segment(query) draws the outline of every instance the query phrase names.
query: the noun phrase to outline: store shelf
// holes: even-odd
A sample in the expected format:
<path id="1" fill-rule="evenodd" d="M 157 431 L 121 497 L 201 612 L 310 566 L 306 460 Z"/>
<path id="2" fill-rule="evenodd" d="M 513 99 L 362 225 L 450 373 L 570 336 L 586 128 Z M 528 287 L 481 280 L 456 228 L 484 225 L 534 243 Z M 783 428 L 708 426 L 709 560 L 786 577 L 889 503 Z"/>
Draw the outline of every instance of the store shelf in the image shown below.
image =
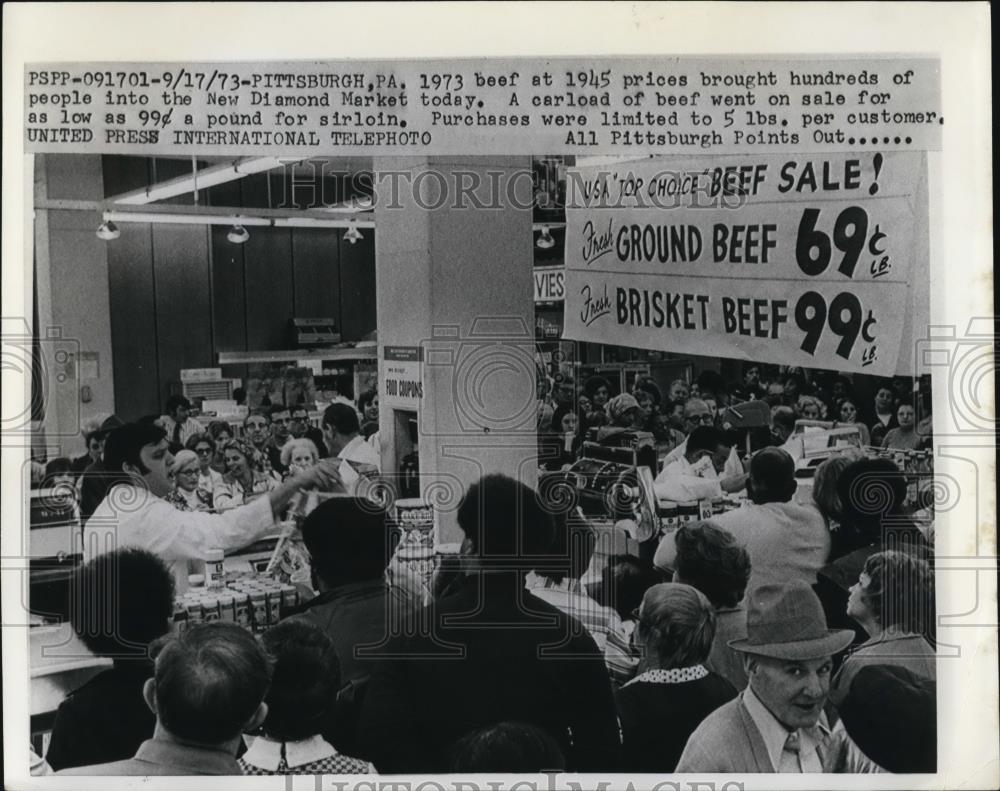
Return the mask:
<path id="1" fill-rule="evenodd" d="M 244 364 L 294 362 L 300 360 L 343 361 L 360 361 L 377 359 L 377 347 L 373 346 L 355 348 L 334 348 L 267 351 L 237 352 L 220 352 L 218 356 L 218 364 L 222 365 L 231 364 Z"/>

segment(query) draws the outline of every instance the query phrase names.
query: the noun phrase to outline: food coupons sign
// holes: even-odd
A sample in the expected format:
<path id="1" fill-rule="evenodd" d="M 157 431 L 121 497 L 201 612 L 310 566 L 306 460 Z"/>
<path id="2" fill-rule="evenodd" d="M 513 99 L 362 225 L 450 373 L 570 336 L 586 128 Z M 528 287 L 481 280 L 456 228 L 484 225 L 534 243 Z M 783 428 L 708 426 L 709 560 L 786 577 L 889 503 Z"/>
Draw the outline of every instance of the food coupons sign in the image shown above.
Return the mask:
<path id="1" fill-rule="evenodd" d="M 576 168 L 567 173 L 567 201 L 565 338 L 666 351 L 878 374 L 905 373 L 912 365 L 913 316 L 926 317 L 927 223 L 925 161 L 923 154 L 874 152 L 820 156 L 775 156 L 660 159 Z"/>

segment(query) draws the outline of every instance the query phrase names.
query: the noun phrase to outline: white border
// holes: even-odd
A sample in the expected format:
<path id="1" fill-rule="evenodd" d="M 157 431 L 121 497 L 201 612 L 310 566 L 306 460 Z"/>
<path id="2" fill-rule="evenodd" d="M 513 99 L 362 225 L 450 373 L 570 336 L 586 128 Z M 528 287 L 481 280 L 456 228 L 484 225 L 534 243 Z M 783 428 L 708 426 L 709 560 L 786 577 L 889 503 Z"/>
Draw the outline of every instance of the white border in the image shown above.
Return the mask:
<path id="1" fill-rule="evenodd" d="M 986 3 L 730 4 L 572 4 L 568 3 L 339 5 L 299 4 L 52 4 L 5 4 L 3 35 L 3 316 L 30 316 L 28 284 L 18 284 L 30 245 L 31 170 L 22 150 L 21 68 L 26 61 L 261 60 L 539 55 L 901 53 L 941 57 L 943 81 L 944 150 L 931 164 L 932 324 L 955 323 L 961 333 L 969 316 L 993 316 L 992 291 L 990 76 L 990 12 Z M 939 738 L 944 751 L 938 778 L 923 780 L 894 776 L 814 777 L 749 776 L 740 778 L 748 788 L 947 788 L 987 788 L 1000 786 L 997 731 L 996 576 L 989 571 L 955 576 L 939 594 L 939 612 L 976 611 L 967 621 L 994 627 L 948 629 L 944 640 L 962 645 L 962 659 L 939 662 Z M 5 629 L 3 645 L 5 784 L 12 788 L 55 787 L 146 787 L 137 777 L 84 782 L 79 778 L 25 778 L 22 769 L 28 737 L 23 683 L 26 673 L 26 643 Z M 971 452 L 980 468 L 980 530 L 989 532 L 995 558 L 994 454 L 992 446 Z M 974 546 L 964 507 L 938 526 L 939 554 L 958 555 Z M 3 452 L 3 511 L 17 523 L 22 451 Z M 19 575 L 6 572 L 2 581 L 4 623 L 19 600 Z M 936 379 L 937 428 L 944 428 L 947 383 Z M 3 387 L 4 413 L 25 395 Z M 239 784 L 275 788 L 276 783 L 247 778 Z M 2 534 L 4 559 L 17 531 Z M 191 787 L 191 781 L 168 780 L 162 787 Z M 217 784 L 204 779 L 197 787 Z"/>

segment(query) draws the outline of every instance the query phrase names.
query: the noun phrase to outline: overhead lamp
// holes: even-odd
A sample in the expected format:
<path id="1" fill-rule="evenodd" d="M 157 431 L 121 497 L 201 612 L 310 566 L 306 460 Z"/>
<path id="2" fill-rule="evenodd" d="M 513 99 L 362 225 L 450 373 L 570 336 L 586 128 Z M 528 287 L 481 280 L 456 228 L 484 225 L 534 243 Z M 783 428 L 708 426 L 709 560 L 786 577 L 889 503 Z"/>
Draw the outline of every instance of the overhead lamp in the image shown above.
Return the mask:
<path id="1" fill-rule="evenodd" d="M 249 233 L 243 225 L 237 224 L 231 227 L 226 237 L 228 241 L 234 244 L 242 244 L 248 241 L 249 237 Z"/>
<path id="2" fill-rule="evenodd" d="M 107 241 L 118 239 L 122 233 L 115 223 L 107 219 L 106 221 L 102 222 L 96 232 L 97 238 Z"/>
<path id="3" fill-rule="evenodd" d="M 352 222 L 342 238 L 353 245 L 363 238 L 361 233 L 353 222 Z"/>
<path id="4" fill-rule="evenodd" d="M 550 249 L 554 247 L 556 243 L 549 229 L 549 225 L 543 225 L 541 233 L 536 243 L 536 246 L 541 249 Z"/>

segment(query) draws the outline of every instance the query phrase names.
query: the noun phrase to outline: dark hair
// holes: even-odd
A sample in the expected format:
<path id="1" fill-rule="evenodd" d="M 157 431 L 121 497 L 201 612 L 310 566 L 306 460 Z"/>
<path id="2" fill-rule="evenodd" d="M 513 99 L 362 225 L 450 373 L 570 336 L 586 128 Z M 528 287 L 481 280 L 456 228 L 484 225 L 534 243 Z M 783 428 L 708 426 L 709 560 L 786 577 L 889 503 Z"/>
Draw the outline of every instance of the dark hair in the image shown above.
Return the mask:
<path id="1" fill-rule="evenodd" d="M 751 458 L 748 485 L 748 493 L 755 504 L 764 504 L 774 502 L 789 502 L 797 489 L 795 477 L 795 462 L 786 451 L 775 447 L 766 447 Z"/>
<path id="2" fill-rule="evenodd" d="M 634 388 L 637 393 L 641 392 L 649 395 L 657 407 L 662 403 L 662 394 L 659 388 L 651 378 L 645 377 L 638 379 Z"/>
<path id="3" fill-rule="evenodd" d="M 459 526 L 474 547 L 481 561 L 494 559 L 501 563 L 506 559 L 545 555 L 553 544 L 555 536 L 554 524 L 550 514 L 542 508 L 536 493 L 525 484 L 501 474 L 491 474 L 483 477 L 469 488 L 458 509 L 457 516 Z M 527 563 L 524 570 L 530 569 L 532 564 Z"/>
<path id="4" fill-rule="evenodd" d="M 588 378 L 584 383 L 584 391 L 587 396 L 592 398 L 596 391 L 603 387 L 607 389 L 610 398 L 612 390 L 610 381 L 604 377 L 599 375 L 595 375 Z"/>
<path id="5" fill-rule="evenodd" d="M 47 462 L 45 466 L 45 478 L 73 472 L 72 461 L 66 457 L 57 457 Z"/>
<path id="6" fill-rule="evenodd" d="M 899 513 L 906 498 L 907 486 L 904 475 L 891 459 L 868 459 L 854 460 L 842 473 L 838 482 L 837 489 L 846 523 L 878 530 L 884 517 Z M 879 535 L 870 535 L 868 540 L 878 540 Z"/>
<path id="7" fill-rule="evenodd" d="M 165 410 L 166 414 L 172 417 L 178 408 L 190 409 L 191 403 L 185 396 L 174 394 L 167 398 L 165 405 Z"/>
<path id="8" fill-rule="evenodd" d="M 679 580 L 700 590 L 709 600 L 715 608 L 735 607 L 743 597 L 750 577 L 751 563 L 747 551 L 732 534 L 709 521 L 705 521 L 681 526 L 675 533 L 676 557 L 674 564 Z"/>
<path id="9" fill-rule="evenodd" d="M 216 443 L 212 437 L 206 432 L 200 432 L 191 435 L 185 443 L 185 448 L 195 451 L 198 445 L 204 443 L 209 445 L 214 454 L 216 447 Z"/>
<path id="10" fill-rule="evenodd" d="M 457 740 L 449 751 L 448 770 L 452 772 L 479 772 L 534 773 L 546 770 L 560 770 L 566 768 L 565 759 L 557 741 L 550 732 L 538 726 L 521 722 L 501 722 L 470 733 Z"/>
<path id="11" fill-rule="evenodd" d="M 107 470 L 112 473 L 123 472 L 126 463 L 136 466 L 142 474 L 149 471 L 141 460 L 140 453 L 143 447 L 157 444 L 166 438 L 166 432 L 161 428 L 152 424 L 132 423 L 116 428 L 109 434 L 104 447 L 103 462 Z"/>
<path id="12" fill-rule="evenodd" d="M 795 412 L 791 407 L 785 406 L 779 406 L 772 409 L 771 418 L 772 425 L 780 426 L 789 430 L 789 432 L 794 430 L 796 422 L 796 416 Z"/>
<path id="13" fill-rule="evenodd" d="M 574 409 L 566 405 L 559 405 L 554 411 L 551 420 L 551 430 L 556 433 L 563 434 L 562 425 L 562 420 L 567 415 L 577 415 Z M 578 420 L 578 426 L 577 433 L 579 433 L 579 416 L 577 416 Z"/>
<path id="14" fill-rule="evenodd" d="M 697 377 L 696 382 L 703 399 L 706 392 L 710 392 L 717 397 L 727 394 L 727 388 L 724 380 L 720 373 L 716 371 L 708 369 L 701 372 Z"/>
<path id="15" fill-rule="evenodd" d="M 587 521 L 570 514 L 553 515 L 554 535 L 552 543 L 547 554 L 550 559 L 536 565 L 535 572 L 558 583 L 568 577 L 573 580 L 579 579 L 588 570 L 597 542 L 597 535 L 593 528 Z"/>
<path id="16" fill-rule="evenodd" d="M 161 420 L 161 415 L 154 413 L 139 416 L 134 422 L 139 425 L 154 425 L 156 422 Z"/>
<path id="17" fill-rule="evenodd" d="M 282 412 L 286 411 L 291 412 L 290 407 L 289 407 L 282 403 L 272 403 L 268 408 L 268 414 L 269 418 L 273 418 L 273 416 Z"/>
<path id="18" fill-rule="evenodd" d="M 291 618 L 269 629 L 261 637 L 261 643 L 272 664 L 271 682 L 265 700 L 269 709 L 262 728 L 269 737 L 283 741 L 297 741 L 320 733 L 334 704 L 341 680 L 339 662 L 333 642 L 323 629 L 312 623 L 298 618 Z"/>
<path id="19" fill-rule="evenodd" d="M 324 412 L 322 420 L 323 424 L 331 427 L 336 433 L 346 435 L 357 434 L 361 430 L 358 415 L 354 408 L 342 403 L 332 403 Z"/>
<path id="20" fill-rule="evenodd" d="M 128 547 L 97 556 L 76 570 L 71 581 L 70 619 L 73 629 L 87 648 L 98 656 L 114 658 L 147 658 L 149 644 L 169 631 L 172 618 L 175 589 L 173 574 L 160 558 L 146 550 Z"/>
<path id="21" fill-rule="evenodd" d="M 664 581 L 662 572 L 655 568 L 649 559 L 642 559 L 633 555 L 622 554 L 610 556 L 601 574 L 602 604 L 613 608 L 623 620 L 631 619 L 631 613 L 638 608 L 646 591 L 654 585 Z"/>
<path id="22" fill-rule="evenodd" d="M 358 410 L 363 413 L 366 408 L 377 396 L 377 391 L 373 389 L 368 389 L 359 396 L 358 403 Z"/>
<path id="23" fill-rule="evenodd" d="M 158 720 L 173 736 L 202 744 L 218 745 L 239 735 L 264 699 L 270 677 L 270 669 L 264 651 L 249 631 L 233 623 L 216 622 L 191 626 L 154 644 L 156 705 Z"/>
<path id="24" fill-rule="evenodd" d="M 723 432 L 713 426 L 705 425 L 699 425 L 692 431 L 687 440 L 686 449 L 686 454 L 690 454 L 696 451 L 706 450 L 715 453 L 720 445 L 732 444 L 727 442 Z"/>
<path id="25" fill-rule="evenodd" d="M 234 431 L 231 425 L 225 421 L 215 420 L 209 423 L 207 427 L 207 433 L 211 436 L 213 440 L 217 440 L 218 436 L 224 431 L 232 437 L 234 435 Z"/>
<path id="26" fill-rule="evenodd" d="M 312 558 L 313 570 L 325 584 L 331 588 L 346 584 L 377 579 L 383 574 L 398 541 L 398 533 L 387 524 L 386 513 L 369 501 L 353 497 L 334 497 L 323 502 L 308 515 L 302 527 L 303 540 Z"/>
<path id="27" fill-rule="evenodd" d="M 271 421 L 271 411 L 269 407 L 264 405 L 249 410 L 243 421 L 244 427 L 251 417 L 262 417 L 266 419 L 269 425 Z"/>
<path id="28" fill-rule="evenodd" d="M 679 407 L 683 410 L 685 406 L 686 400 L 677 399 L 668 401 L 666 407 L 665 414 L 669 415 L 672 414 L 675 409 Z"/>

